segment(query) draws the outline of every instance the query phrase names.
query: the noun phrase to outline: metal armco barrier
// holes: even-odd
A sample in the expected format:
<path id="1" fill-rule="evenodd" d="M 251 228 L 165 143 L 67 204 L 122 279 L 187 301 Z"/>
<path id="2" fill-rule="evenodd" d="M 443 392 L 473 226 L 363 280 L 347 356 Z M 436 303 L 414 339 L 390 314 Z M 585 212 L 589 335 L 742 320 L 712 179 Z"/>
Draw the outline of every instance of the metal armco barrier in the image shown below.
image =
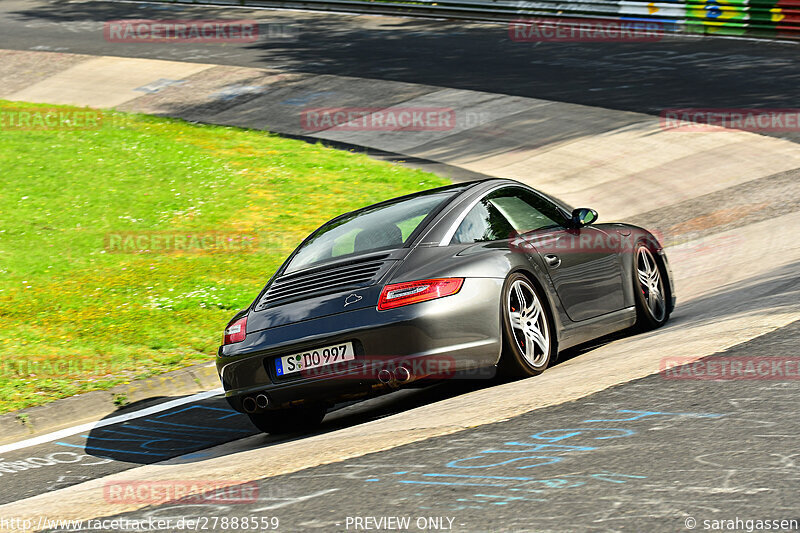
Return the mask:
<path id="1" fill-rule="evenodd" d="M 500 21 L 522 20 L 529 17 L 577 24 L 581 19 L 659 23 L 665 32 L 678 33 L 721 35 L 800 40 L 800 0 L 698 0 L 650 2 L 642 0 L 415 0 L 411 2 L 375 0 L 371 1 L 355 0 L 145 0 L 167 3 L 209 5 L 305 9 L 383 14 Z"/>

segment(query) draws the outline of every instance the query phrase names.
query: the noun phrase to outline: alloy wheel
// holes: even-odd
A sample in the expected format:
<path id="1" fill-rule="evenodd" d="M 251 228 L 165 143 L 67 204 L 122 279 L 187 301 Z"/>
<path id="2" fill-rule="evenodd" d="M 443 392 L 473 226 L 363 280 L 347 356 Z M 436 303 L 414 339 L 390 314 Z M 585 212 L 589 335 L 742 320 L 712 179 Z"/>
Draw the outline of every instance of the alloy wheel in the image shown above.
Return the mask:
<path id="1" fill-rule="evenodd" d="M 518 279 L 513 282 L 508 295 L 507 309 L 510 324 L 517 347 L 529 364 L 536 368 L 546 365 L 549 359 L 550 351 L 550 335 L 547 317 L 541 302 L 532 286 L 525 280 Z"/>
<path id="2" fill-rule="evenodd" d="M 640 247 L 637 253 L 636 266 L 640 288 L 643 294 L 648 311 L 654 320 L 658 322 L 663 321 L 666 315 L 666 305 L 664 285 L 657 262 L 651 252 L 645 247 Z"/>

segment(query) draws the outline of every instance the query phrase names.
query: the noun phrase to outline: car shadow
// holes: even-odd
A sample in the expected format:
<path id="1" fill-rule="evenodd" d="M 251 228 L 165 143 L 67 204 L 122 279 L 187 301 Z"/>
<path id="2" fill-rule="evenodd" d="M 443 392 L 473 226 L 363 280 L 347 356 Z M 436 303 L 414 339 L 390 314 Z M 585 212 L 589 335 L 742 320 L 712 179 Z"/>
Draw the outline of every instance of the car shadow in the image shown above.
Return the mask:
<path id="1" fill-rule="evenodd" d="M 495 380 L 453 380 L 412 388 L 402 389 L 364 400 L 338 405 L 331 409 L 319 427 L 310 432 L 285 435 L 262 435 L 250 422 L 247 416 L 231 409 L 224 398 L 218 396 L 190 403 L 160 412 L 107 425 L 100 424 L 85 435 L 76 435 L 65 440 L 65 445 L 82 448 L 87 454 L 120 462 L 138 464 L 151 464 L 177 458 L 184 462 L 193 462 L 205 460 L 210 455 L 202 451 L 230 442 L 257 436 L 247 443 L 247 447 L 268 446 L 332 431 L 364 423 L 493 385 Z M 164 400 L 173 400 L 179 397 L 165 398 L 143 400 L 109 415 L 107 419 L 133 414 L 141 408 L 149 407 Z"/>

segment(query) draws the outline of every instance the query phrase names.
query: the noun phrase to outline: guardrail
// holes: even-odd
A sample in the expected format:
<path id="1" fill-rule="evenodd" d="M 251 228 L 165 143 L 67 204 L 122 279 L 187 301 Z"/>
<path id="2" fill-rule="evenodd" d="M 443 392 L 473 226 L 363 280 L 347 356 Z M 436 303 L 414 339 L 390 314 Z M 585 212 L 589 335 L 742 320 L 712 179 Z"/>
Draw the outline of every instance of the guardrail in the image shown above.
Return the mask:
<path id="1" fill-rule="evenodd" d="M 650 2 L 643 0 L 415 0 L 407 2 L 375 0 L 371 1 L 357 0 L 145 0 L 167 3 L 299 9 L 450 18 L 473 20 L 511 21 L 533 17 L 576 24 L 582 19 L 658 23 L 666 32 L 738 36 L 800 40 L 800 0 L 685 0 Z"/>

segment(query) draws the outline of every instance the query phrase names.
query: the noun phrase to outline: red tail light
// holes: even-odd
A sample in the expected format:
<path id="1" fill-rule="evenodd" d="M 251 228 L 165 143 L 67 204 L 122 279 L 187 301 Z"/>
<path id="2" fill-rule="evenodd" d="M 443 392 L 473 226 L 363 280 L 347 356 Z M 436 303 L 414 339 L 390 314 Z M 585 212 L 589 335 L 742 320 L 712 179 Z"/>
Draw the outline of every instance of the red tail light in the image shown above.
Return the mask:
<path id="1" fill-rule="evenodd" d="M 464 278 L 444 278 L 442 279 L 430 279 L 386 285 L 381 293 L 378 305 L 378 310 L 385 310 L 452 295 L 459 291 L 463 283 Z"/>
<path id="2" fill-rule="evenodd" d="M 224 333 L 223 345 L 226 345 L 243 341 L 246 336 L 246 330 L 247 318 L 246 316 L 228 325 Z"/>

